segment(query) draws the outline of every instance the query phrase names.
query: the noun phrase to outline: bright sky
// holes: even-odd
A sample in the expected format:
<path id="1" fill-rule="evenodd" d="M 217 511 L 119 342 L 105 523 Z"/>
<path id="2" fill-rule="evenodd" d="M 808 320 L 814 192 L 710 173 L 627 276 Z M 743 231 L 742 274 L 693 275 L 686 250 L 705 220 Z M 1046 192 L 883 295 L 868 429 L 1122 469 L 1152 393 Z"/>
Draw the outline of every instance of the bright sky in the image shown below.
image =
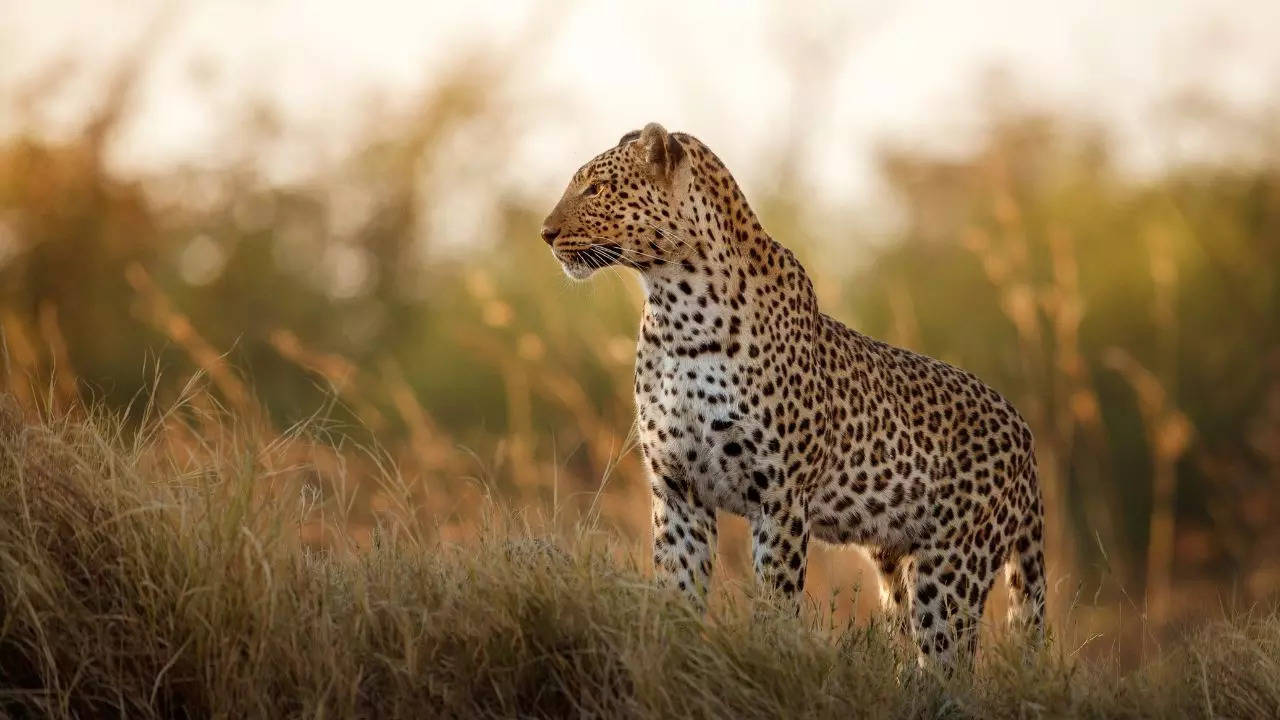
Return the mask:
<path id="1" fill-rule="evenodd" d="M 882 141 L 944 149 L 962 147 L 976 138 L 982 80 L 991 67 L 1004 67 L 1033 102 L 1107 122 L 1119 135 L 1126 162 L 1141 170 L 1190 153 L 1214 152 L 1152 130 L 1162 104 L 1181 89 L 1200 88 L 1232 108 L 1280 107 L 1280 6 L 1275 0 L 1116 0 L 1104 2 L 1001 0 L 828 3 L 726 2 L 439 2 L 428 0 L 197 0 L 176 4 L 175 21 L 152 60 L 138 110 L 115 146 L 112 161 L 124 172 L 149 172 L 180 161 L 213 166 L 226 159 L 247 98 L 266 99 L 279 107 L 287 129 L 301 139 L 294 149 L 268 159 L 279 178 L 307 167 L 319 144 L 336 154 L 351 138 L 371 95 L 401 109 L 466 48 L 482 43 L 515 53 L 504 71 L 517 110 L 510 176 L 499 180 L 546 198 L 557 196 L 568 173 L 623 133 L 651 120 L 699 135 L 742 177 L 768 183 L 762 172 L 784 147 L 800 154 L 801 179 L 823 196 L 859 205 L 873 196 L 873 150 Z M 7 97 L 61 57 L 78 61 L 84 72 L 57 93 L 46 130 L 55 131 L 101 91 L 102 68 L 133 43 L 163 3 L 151 0 L 0 0 L 0 97 Z"/>

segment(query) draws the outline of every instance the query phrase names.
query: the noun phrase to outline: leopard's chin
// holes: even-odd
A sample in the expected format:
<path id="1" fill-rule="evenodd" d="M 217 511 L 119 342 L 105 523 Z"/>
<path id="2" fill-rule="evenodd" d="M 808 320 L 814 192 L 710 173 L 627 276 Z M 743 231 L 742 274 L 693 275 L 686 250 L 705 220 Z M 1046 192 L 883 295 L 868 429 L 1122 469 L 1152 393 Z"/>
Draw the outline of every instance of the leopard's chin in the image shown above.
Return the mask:
<path id="1" fill-rule="evenodd" d="M 568 277 L 576 281 L 584 281 L 594 274 L 598 268 L 589 265 L 580 261 L 570 260 L 561 260 L 561 265 L 564 272 Z"/>
<path id="2" fill-rule="evenodd" d="M 598 268 L 594 265 L 586 261 L 581 252 L 577 251 L 553 250 L 552 253 L 561 266 L 564 273 L 571 279 L 578 281 L 587 280 Z"/>

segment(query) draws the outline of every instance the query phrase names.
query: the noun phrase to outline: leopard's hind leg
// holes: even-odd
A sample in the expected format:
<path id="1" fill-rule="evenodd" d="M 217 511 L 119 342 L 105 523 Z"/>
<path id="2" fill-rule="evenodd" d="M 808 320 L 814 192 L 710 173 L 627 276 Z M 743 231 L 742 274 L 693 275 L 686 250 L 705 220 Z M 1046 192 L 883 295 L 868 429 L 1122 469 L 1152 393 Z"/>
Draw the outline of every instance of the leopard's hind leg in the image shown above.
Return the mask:
<path id="1" fill-rule="evenodd" d="M 1009 589 L 1008 623 L 1011 629 L 1027 634 L 1034 646 L 1043 645 L 1045 637 L 1045 605 L 1046 587 L 1043 545 L 1043 508 L 1037 481 L 1034 457 L 1030 457 L 1025 465 L 1018 489 L 1019 494 L 1017 505 L 1023 508 L 1022 520 L 1010 544 L 1005 565 L 1005 574 Z"/>
<path id="2" fill-rule="evenodd" d="M 993 560 L 981 548 L 970 543 L 962 543 L 944 548 L 932 548 L 919 552 L 915 558 L 915 580 L 911 611 L 911 631 L 919 652 L 919 662 L 923 667 L 933 661 L 949 670 L 959 664 L 971 665 L 975 655 L 980 626 L 987 598 L 1001 563 Z"/>

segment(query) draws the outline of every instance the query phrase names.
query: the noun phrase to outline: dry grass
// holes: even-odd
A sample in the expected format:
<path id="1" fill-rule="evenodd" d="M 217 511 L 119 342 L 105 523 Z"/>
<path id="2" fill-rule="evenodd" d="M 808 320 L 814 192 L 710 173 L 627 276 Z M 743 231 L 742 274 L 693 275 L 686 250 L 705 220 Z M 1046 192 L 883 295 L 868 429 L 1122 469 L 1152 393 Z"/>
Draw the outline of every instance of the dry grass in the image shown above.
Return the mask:
<path id="1" fill-rule="evenodd" d="M 1276 716 L 1280 705 L 1280 616 L 1262 613 L 1206 626 L 1144 667 L 1122 675 L 1112 663 L 1088 663 L 1055 646 L 1028 662 L 1011 642 L 995 642 L 982 654 L 976 674 L 944 678 L 917 669 L 876 625 L 834 625 L 829 614 L 813 608 L 800 620 L 764 616 L 748 602 L 726 601 L 709 621 L 694 616 L 676 599 L 657 591 L 601 534 L 585 529 L 555 537 L 539 533 L 533 524 L 491 511 L 487 530 L 473 543 L 448 543 L 413 518 L 412 508 L 386 514 L 368 549 L 338 540 L 308 550 L 300 528 L 340 509 L 341 499 L 304 485 L 310 471 L 303 465 L 275 465 L 272 451 L 221 414 L 220 432 L 208 433 L 209 414 L 175 407 L 137 434 L 125 434 L 109 419 L 33 419 L 0 397 L 0 708 L 15 716 L 94 717 L 402 717 L 542 716 L 687 717 L 1099 717 Z M 380 480 L 390 494 L 405 491 L 390 470 Z M 174 428 L 199 427 L 198 437 Z"/>

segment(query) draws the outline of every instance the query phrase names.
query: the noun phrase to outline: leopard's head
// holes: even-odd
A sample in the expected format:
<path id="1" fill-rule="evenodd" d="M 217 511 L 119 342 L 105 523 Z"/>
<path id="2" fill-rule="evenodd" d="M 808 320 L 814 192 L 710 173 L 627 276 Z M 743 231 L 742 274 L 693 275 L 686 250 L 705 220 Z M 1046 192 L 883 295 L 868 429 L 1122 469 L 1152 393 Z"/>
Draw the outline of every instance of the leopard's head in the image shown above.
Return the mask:
<path id="1" fill-rule="evenodd" d="M 691 250 L 687 239 L 691 228 L 680 212 L 682 193 L 687 192 L 689 165 L 685 143 L 692 139 L 680 134 L 669 134 L 660 124 L 650 123 L 641 130 L 625 134 L 616 146 L 598 155 L 575 173 L 563 195 L 542 226 L 541 235 L 569 277 L 582 280 L 601 268 L 617 264 L 643 270 L 682 260 Z"/>

